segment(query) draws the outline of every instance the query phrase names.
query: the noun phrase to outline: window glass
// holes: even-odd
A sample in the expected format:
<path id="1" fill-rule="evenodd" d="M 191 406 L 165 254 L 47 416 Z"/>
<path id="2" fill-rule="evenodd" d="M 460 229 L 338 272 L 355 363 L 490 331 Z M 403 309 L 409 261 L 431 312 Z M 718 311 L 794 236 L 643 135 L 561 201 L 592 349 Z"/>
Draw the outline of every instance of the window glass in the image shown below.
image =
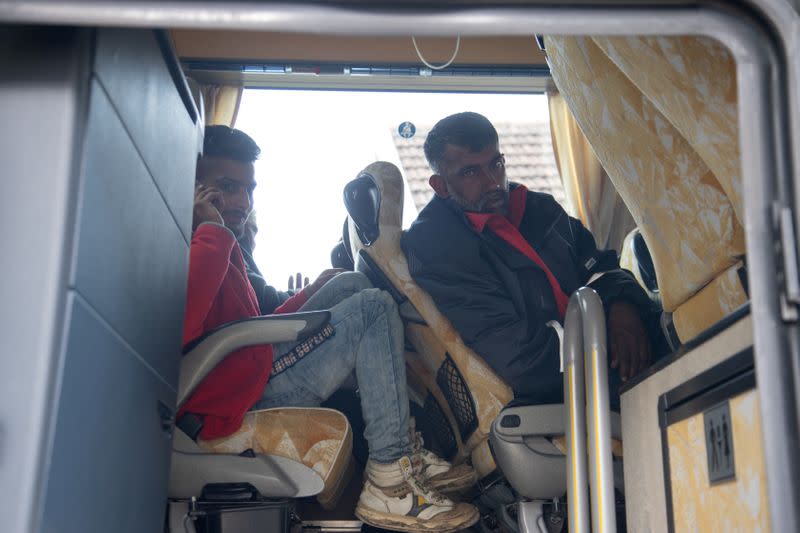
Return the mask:
<path id="1" fill-rule="evenodd" d="M 547 101 L 544 95 L 306 91 L 246 89 L 235 126 L 252 136 L 263 150 L 256 166 L 257 186 L 254 197 L 259 229 L 254 254 L 256 262 L 267 280 L 278 289 L 285 290 L 288 277 L 298 270 L 313 280 L 322 270 L 330 267 L 330 251 L 340 238 L 346 213 L 342 199 L 342 188 L 364 167 L 377 159 L 395 163 L 406 176 L 406 195 L 404 207 L 404 226 L 408 226 L 429 196 L 427 177 L 430 173 L 421 148 L 425 133 L 436 121 L 450 114 L 463 111 L 474 111 L 486 115 L 500 129 L 503 124 L 516 143 L 530 141 L 525 124 L 537 128 L 540 134 L 535 140 L 548 155 L 548 173 L 555 169 L 549 135 Z M 517 162 L 521 173 L 540 172 L 529 156 L 508 150 L 501 130 L 501 145 L 510 166 Z M 415 135 L 409 138 L 400 137 L 400 126 L 407 122 L 414 125 Z M 403 130 L 407 136 L 410 130 L 407 125 Z M 409 179 L 415 192 L 411 194 Z"/>

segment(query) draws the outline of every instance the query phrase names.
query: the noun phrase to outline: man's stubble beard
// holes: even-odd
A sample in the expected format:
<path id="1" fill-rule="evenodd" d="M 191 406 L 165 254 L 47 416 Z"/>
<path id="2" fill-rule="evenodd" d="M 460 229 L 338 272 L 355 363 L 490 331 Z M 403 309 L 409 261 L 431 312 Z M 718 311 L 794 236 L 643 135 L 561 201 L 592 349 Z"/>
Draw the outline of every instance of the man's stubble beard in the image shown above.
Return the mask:
<path id="1" fill-rule="evenodd" d="M 502 207 L 498 210 L 488 210 L 485 205 L 489 200 L 489 194 L 483 196 L 476 202 L 470 202 L 458 195 L 458 193 L 451 191 L 450 193 L 450 197 L 463 211 L 467 212 L 487 214 L 491 213 L 502 214 L 506 214 L 508 210 L 509 198 L 509 191 L 507 187 L 506 189 L 502 191 L 504 194 L 504 202 Z"/>

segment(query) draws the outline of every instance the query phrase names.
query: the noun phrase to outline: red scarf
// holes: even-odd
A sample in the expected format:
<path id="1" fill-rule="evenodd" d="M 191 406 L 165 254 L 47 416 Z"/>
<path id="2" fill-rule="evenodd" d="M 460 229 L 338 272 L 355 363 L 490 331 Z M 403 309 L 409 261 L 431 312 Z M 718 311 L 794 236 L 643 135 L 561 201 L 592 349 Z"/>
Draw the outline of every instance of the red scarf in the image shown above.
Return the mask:
<path id="1" fill-rule="evenodd" d="M 525 239 L 518 229 L 524 215 L 527 198 L 527 188 L 519 184 L 510 194 L 509 201 L 508 215 L 504 216 L 496 214 L 476 213 L 465 213 L 475 230 L 481 233 L 487 225 L 494 233 L 534 262 L 545 274 L 551 287 L 560 317 L 564 318 L 568 301 L 568 298 L 559 285 L 558 281 L 538 254 Z"/>

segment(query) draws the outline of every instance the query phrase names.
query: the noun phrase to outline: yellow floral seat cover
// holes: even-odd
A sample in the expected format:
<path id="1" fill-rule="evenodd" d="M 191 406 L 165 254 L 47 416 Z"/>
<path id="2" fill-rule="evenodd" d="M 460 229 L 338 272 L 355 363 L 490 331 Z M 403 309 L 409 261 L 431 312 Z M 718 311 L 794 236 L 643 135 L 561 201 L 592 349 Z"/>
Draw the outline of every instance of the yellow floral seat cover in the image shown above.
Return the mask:
<path id="1" fill-rule="evenodd" d="M 214 453 L 238 454 L 250 449 L 257 454 L 276 455 L 297 461 L 314 470 L 323 479 L 324 489 L 317 498 L 324 506 L 335 503 L 338 493 L 346 482 L 352 454 L 352 430 L 346 417 L 338 411 L 324 408 L 296 408 L 288 407 L 252 411 L 246 414 L 242 425 L 236 433 L 224 438 L 197 442 L 201 448 Z"/>

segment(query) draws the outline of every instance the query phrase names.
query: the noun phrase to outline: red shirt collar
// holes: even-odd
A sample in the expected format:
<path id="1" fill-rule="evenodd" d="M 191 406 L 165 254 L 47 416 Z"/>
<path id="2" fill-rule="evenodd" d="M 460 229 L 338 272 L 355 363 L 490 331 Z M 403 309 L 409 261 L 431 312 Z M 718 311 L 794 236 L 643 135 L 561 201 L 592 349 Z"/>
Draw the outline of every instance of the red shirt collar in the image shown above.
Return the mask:
<path id="1" fill-rule="evenodd" d="M 514 227 L 518 228 L 522 220 L 525 210 L 528 189 L 523 185 L 517 185 L 514 189 L 510 191 L 509 198 L 508 212 L 505 217 Z M 487 223 L 494 217 L 501 217 L 501 215 L 486 213 L 465 212 L 466 217 L 477 232 L 482 233 Z"/>

